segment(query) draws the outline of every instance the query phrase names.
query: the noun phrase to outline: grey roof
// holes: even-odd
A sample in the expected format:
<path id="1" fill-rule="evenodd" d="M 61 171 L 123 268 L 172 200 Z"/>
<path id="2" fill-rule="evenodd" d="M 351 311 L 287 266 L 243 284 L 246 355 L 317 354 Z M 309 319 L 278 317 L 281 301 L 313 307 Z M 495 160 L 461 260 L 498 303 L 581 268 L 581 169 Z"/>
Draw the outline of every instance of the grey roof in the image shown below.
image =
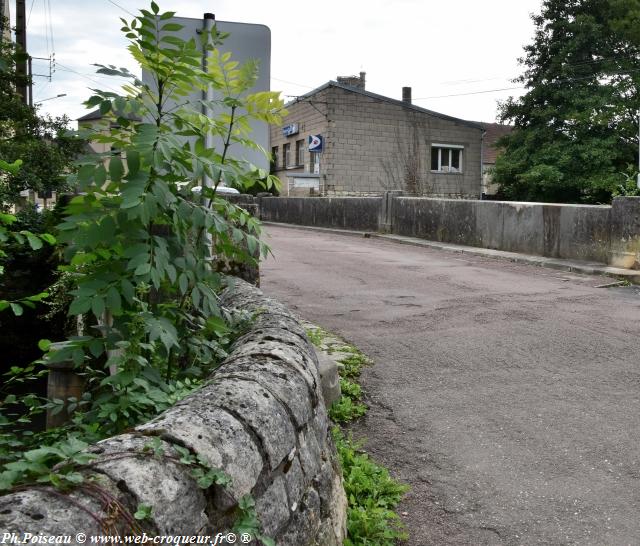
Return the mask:
<path id="1" fill-rule="evenodd" d="M 97 120 L 102 119 L 103 116 L 100 112 L 99 108 L 98 108 L 79 118 L 78 117 L 76 121 L 84 121 Z"/>
<path id="2" fill-rule="evenodd" d="M 322 91 L 331 87 L 338 88 L 374 99 L 390 103 L 415 111 L 443 119 L 463 124 L 477 129 L 484 130 L 483 124 L 451 116 L 423 108 L 416 105 L 367 91 L 363 89 L 336 82 L 332 80 L 313 90 L 305 94 L 298 97 L 294 100 L 287 104 L 287 106 L 300 102 L 305 99 L 310 98 L 314 95 Z"/>
<path id="3" fill-rule="evenodd" d="M 79 118 L 75 121 L 90 121 L 103 119 L 104 115 L 100 113 L 99 107 L 98 108 Z M 130 114 L 126 114 L 124 117 L 127 119 L 134 121 L 142 121 L 142 118 L 136 115 Z"/>

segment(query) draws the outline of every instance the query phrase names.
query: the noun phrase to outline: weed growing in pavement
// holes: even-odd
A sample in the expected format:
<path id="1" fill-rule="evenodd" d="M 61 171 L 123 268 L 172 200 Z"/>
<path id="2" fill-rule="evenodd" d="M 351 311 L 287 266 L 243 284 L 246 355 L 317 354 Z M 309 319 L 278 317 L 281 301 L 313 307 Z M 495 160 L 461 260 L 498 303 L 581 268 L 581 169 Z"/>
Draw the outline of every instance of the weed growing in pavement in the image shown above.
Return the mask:
<path id="1" fill-rule="evenodd" d="M 386 469 L 372 461 L 367 454 L 361 451 L 361 445 L 346 437 L 337 425 L 332 431 L 342 466 L 345 491 L 348 499 L 347 537 L 344 542 L 344 546 L 394 546 L 397 540 L 407 539 L 407 535 L 398 516 L 394 511 L 408 487 L 393 480 Z"/>
<path id="2" fill-rule="evenodd" d="M 341 377 L 353 379 L 359 377 L 364 367 L 372 364 L 372 361 L 365 355 L 359 351 L 347 357 L 339 360 L 339 372 Z"/>
<path id="3" fill-rule="evenodd" d="M 394 546 L 397 541 L 407 537 L 399 517 L 394 511 L 408 487 L 392 479 L 387 469 L 377 464 L 361 449 L 361 445 L 346 436 L 338 425 L 331 429 L 343 470 L 344 486 L 348 502 L 347 523 L 347 537 L 344 542 L 344 546 Z M 312 343 L 330 354 L 341 353 L 348 355 L 338 361 L 338 366 L 342 396 L 329 410 L 329 415 L 334 422 L 340 425 L 350 422 L 364 415 L 369 408 L 362 402 L 363 395 L 361 386 L 355 381 L 360 375 L 364 366 L 371 365 L 372 361 L 356 347 L 342 343 L 327 343 L 333 336 L 321 328 L 312 327 L 307 329 L 307 334 Z"/>
<path id="4" fill-rule="evenodd" d="M 321 328 L 317 327 L 306 328 L 306 334 L 309 339 L 315 346 L 319 348 L 323 345 L 323 341 L 329 336 L 328 332 L 327 332 Z"/>

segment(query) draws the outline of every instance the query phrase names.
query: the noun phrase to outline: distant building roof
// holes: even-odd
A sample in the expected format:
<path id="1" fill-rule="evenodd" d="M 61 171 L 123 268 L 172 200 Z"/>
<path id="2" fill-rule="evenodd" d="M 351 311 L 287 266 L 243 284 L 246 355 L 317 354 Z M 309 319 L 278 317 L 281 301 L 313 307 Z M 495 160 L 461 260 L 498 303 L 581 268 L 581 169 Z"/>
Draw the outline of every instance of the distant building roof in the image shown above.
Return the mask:
<path id="1" fill-rule="evenodd" d="M 75 121 L 86 121 L 97 120 L 102 119 L 103 115 L 101 114 L 99 109 L 96 109 L 86 114 Z"/>
<path id="2" fill-rule="evenodd" d="M 321 86 L 303 95 L 287 104 L 290 105 L 301 102 L 326 89 L 333 87 L 338 88 L 374 99 L 390 103 L 415 111 L 427 114 L 443 119 L 456 122 L 479 129 L 483 129 L 485 124 L 466 120 L 447 115 L 420 107 L 408 102 L 394 99 L 367 91 L 361 88 L 348 85 L 334 81 L 329 81 Z"/>
<path id="3" fill-rule="evenodd" d="M 99 120 L 103 118 L 103 114 L 101 114 L 99 109 L 96 109 L 77 119 L 76 121 L 90 121 Z M 130 120 L 136 121 L 140 121 L 143 119 L 138 116 L 130 114 L 123 116 Z"/>
<path id="4" fill-rule="evenodd" d="M 485 133 L 483 143 L 483 164 L 495 164 L 498 155 L 500 150 L 496 146 L 496 142 L 502 137 L 512 132 L 514 126 L 496 123 L 495 123 L 475 122 L 482 125 L 485 130 Z"/>

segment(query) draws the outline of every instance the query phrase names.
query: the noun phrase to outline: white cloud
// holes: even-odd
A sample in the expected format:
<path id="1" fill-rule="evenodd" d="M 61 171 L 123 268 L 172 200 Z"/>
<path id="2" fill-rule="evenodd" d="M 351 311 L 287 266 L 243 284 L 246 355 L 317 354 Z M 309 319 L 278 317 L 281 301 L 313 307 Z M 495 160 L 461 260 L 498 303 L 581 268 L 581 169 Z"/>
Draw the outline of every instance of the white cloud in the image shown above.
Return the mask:
<path id="1" fill-rule="evenodd" d="M 520 72 L 516 60 L 522 53 L 522 46 L 531 40 L 534 28 L 528 13 L 539 11 L 540 0 L 459 0 L 455 2 L 426 2 L 422 0 L 324 0 L 320 2 L 237 0 L 188 1 L 169 0 L 158 2 L 162 10 L 176 11 L 178 16 L 201 18 L 204 12 L 213 12 L 219 20 L 266 24 L 272 30 L 272 89 L 282 89 L 284 95 L 299 95 L 340 75 L 355 74 L 362 70 L 367 71 L 367 89 L 399 99 L 402 86 L 412 86 L 417 105 L 468 119 L 494 120 L 497 100 L 516 94 L 518 90 L 442 98 L 429 98 L 514 86 L 508 81 Z M 52 41 L 47 39 L 48 29 L 52 29 L 58 69 L 50 83 L 43 78 L 35 78 L 34 96 L 37 101 L 65 92 L 67 97 L 43 102 L 40 109 L 55 114 L 67 113 L 73 119 L 85 113 L 81 102 L 89 96 L 88 87 L 108 86 L 119 88 L 116 82 L 96 75 L 92 63 L 112 64 L 134 68 L 120 30 L 120 17 L 132 18 L 108 0 L 51 0 L 51 25 L 45 15 L 46 0 L 35 0 L 28 28 L 29 48 L 33 55 L 47 57 Z M 131 13 L 148 6 L 148 2 L 139 0 L 113 0 Z M 34 60 L 34 71 L 48 72 L 47 62 Z"/>

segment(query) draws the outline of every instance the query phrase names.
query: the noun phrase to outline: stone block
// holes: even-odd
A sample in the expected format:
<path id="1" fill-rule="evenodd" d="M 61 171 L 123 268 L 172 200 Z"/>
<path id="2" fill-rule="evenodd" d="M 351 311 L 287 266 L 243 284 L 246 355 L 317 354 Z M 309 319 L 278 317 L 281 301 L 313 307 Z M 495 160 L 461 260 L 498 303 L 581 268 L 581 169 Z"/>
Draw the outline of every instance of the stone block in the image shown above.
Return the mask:
<path id="1" fill-rule="evenodd" d="M 26 490 L 0 497 L 0 532 L 5 533 L 17 533 L 22 539 L 22 533 L 28 532 L 34 535 L 42 534 L 52 536 L 58 536 L 67 535 L 76 530 L 82 530 L 89 534 L 98 535 L 102 533 L 101 523 L 92 517 L 91 513 L 104 517 L 108 516 L 101 509 L 101 503 L 85 494 L 81 494 L 73 492 L 66 497 L 51 489 L 51 491 L 39 490 Z M 73 535 L 72 543 L 74 546 L 78 544 Z"/>
<path id="2" fill-rule="evenodd" d="M 315 477 L 320 470 L 321 466 L 321 449 L 318 443 L 318 436 L 313 429 L 307 429 L 298 433 L 298 446 L 299 444 L 298 454 L 304 474 L 309 482 Z"/>
<path id="3" fill-rule="evenodd" d="M 319 371 L 323 397 L 326 407 L 330 407 L 335 402 L 339 400 L 341 395 L 341 391 L 337 365 L 336 360 L 326 353 L 319 351 L 318 350 L 317 355 L 319 366 Z"/>
<path id="4" fill-rule="evenodd" d="M 284 407 L 265 389 L 255 382 L 227 378 L 219 380 L 214 378 L 213 383 L 199 393 L 199 398 L 207 401 L 213 406 L 223 408 L 250 427 L 255 435 L 259 438 L 268 460 L 271 469 L 277 468 L 295 446 L 295 431 L 292 423 Z"/>
<path id="5" fill-rule="evenodd" d="M 256 511 L 262 527 L 263 534 L 272 538 L 282 526 L 289 520 L 290 516 L 285 481 L 283 477 L 277 476 L 265 491 L 265 492 L 256 499 Z"/>
<path id="6" fill-rule="evenodd" d="M 640 268 L 640 197 L 617 197 L 613 200 L 611 212 L 610 245 L 609 266 L 634 269 Z"/>
<path id="7" fill-rule="evenodd" d="M 320 392 L 320 379 L 316 364 L 311 358 L 295 348 L 273 342 L 253 341 L 247 341 L 241 346 L 234 350 L 226 362 L 227 366 L 230 367 L 236 362 L 249 358 L 265 356 L 275 360 L 280 360 L 296 370 L 304 379 L 307 383 L 308 387 L 316 398 Z"/>
<path id="8" fill-rule="evenodd" d="M 174 460 L 178 455 L 169 443 L 163 442 L 161 446 L 163 451 L 162 456 L 155 456 L 148 448 L 152 439 L 125 434 L 99 442 L 95 447 L 101 451 L 98 459 L 90 466 L 96 471 L 107 476 L 134 497 L 136 504 L 143 503 L 152 507 L 151 519 L 159 534 L 190 534 L 191 530 L 202 528 L 207 525 L 206 502 L 203 491 L 199 488 L 189 474 L 188 468 Z"/>
<path id="9" fill-rule="evenodd" d="M 197 394 L 193 394 L 157 418 L 135 429 L 143 433 L 158 435 L 171 441 L 176 441 L 188 447 L 201 456 L 214 468 L 222 468 L 230 477 L 232 481 L 225 491 L 236 501 L 252 491 L 264 466 L 263 460 L 258 447 L 242 423 L 226 411 L 210 404 L 208 398 L 202 399 Z"/>
<path id="10" fill-rule="evenodd" d="M 292 521 L 284 532 L 277 536 L 276 543 L 280 546 L 300 546 L 308 543 L 305 537 L 316 536 L 320 526 L 321 521 L 320 512 L 320 501 L 318 493 L 312 488 L 308 488 L 298 510 L 293 515 Z"/>
<path id="11" fill-rule="evenodd" d="M 279 360 L 271 360 L 270 357 L 256 356 L 239 358 L 228 364 L 223 365 L 216 371 L 216 378 L 220 379 L 227 378 L 237 378 L 256 382 L 274 394 L 291 415 L 297 428 L 301 428 L 311 420 L 313 413 L 311 393 L 306 381 L 296 368 L 284 364 Z"/>
<path id="12" fill-rule="evenodd" d="M 302 470 L 301 464 L 297 456 L 293 458 L 290 466 L 285 471 L 284 476 L 289 503 L 289 507 L 292 512 L 296 511 L 305 489 L 307 482 L 305 484 L 305 476 Z"/>

